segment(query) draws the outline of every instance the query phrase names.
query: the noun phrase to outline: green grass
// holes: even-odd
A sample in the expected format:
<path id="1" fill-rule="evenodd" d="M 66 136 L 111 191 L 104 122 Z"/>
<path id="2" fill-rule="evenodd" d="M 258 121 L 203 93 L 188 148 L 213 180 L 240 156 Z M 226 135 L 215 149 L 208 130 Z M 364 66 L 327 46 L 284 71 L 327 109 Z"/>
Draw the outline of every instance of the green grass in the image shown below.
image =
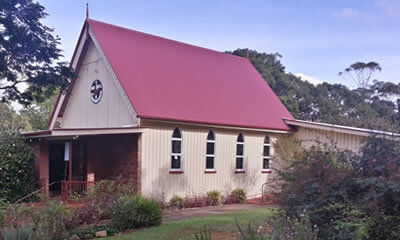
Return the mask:
<path id="1" fill-rule="evenodd" d="M 206 226 L 214 233 L 237 233 L 237 228 L 235 222 L 235 217 L 240 225 L 245 226 L 250 222 L 258 223 L 262 222 L 272 215 L 272 208 L 261 208 L 259 209 L 249 210 L 232 213 L 222 214 L 204 217 L 201 217 L 184 220 L 175 221 L 163 224 L 159 226 L 137 230 L 135 232 L 117 237 L 111 237 L 106 239 L 111 240 L 136 240 L 161 239 L 167 240 L 171 239 L 176 240 L 193 240 L 195 239 L 194 235 L 200 231 Z"/>

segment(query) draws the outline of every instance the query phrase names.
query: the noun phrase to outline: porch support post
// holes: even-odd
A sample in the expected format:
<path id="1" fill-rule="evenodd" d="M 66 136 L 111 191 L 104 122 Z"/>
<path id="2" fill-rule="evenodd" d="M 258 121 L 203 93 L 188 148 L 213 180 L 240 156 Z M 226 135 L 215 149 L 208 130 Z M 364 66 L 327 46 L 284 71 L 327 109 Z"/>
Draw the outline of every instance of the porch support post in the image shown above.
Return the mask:
<path id="1" fill-rule="evenodd" d="M 70 193 L 72 186 L 72 152 L 73 148 L 72 145 L 72 141 L 69 141 L 70 148 L 69 155 L 69 189 L 68 194 Z"/>
<path id="2" fill-rule="evenodd" d="M 142 194 L 142 184 L 141 180 L 142 174 L 142 160 L 143 142 L 142 137 L 143 139 L 142 133 L 139 133 L 137 136 L 137 163 L 136 176 L 137 192 L 138 194 Z"/>

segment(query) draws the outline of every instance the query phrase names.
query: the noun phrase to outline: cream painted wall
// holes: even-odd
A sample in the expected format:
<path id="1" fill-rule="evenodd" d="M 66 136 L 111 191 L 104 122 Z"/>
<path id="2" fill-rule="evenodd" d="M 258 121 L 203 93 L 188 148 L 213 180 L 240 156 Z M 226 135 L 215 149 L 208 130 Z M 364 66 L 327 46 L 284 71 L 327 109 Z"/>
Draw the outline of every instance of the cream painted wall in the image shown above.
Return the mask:
<path id="1" fill-rule="evenodd" d="M 64 113 L 61 123 L 63 128 L 103 128 L 122 127 L 128 125 L 137 125 L 136 113 L 131 113 L 126 103 L 122 98 L 121 94 L 117 89 L 116 84 L 113 80 L 99 52 L 91 41 L 90 43 L 88 49 L 82 63 L 78 78 L 73 89 Z M 103 87 L 103 96 L 100 102 L 95 104 L 91 101 L 90 94 L 90 89 L 92 82 L 98 78 L 102 83 Z"/>
<path id="2" fill-rule="evenodd" d="M 361 147 L 362 147 L 362 143 L 363 137 L 355 135 L 349 134 L 341 133 L 330 131 L 317 130 L 303 127 L 299 127 L 298 131 L 294 133 L 294 137 L 302 141 L 302 146 L 306 147 L 306 148 L 316 144 L 317 141 L 328 144 L 335 144 L 340 149 L 349 150 L 358 153 Z"/>
<path id="3" fill-rule="evenodd" d="M 184 172 L 181 174 L 169 174 L 171 157 L 171 140 L 173 129 L 178 125 L 166 124 L 150 125 L 144 122 L 145 126 L 150 126 L 150 129 L 142 134 L 142 191 L 144 195 L 156 197 L 162 196 L 167 202 L 175 193 L 184 196 L 197 194 L 204 194 L 208 191 L 213 190 L 220 190 L 225 194 L 238 187 L 246 189 L 249 197 L 261 195 L 262 184 L 266 182 L 271 175 L 267 173 L 262 173 L 262 160 L 263 144 L 266 133 L 234 130 L 212 129 L 216 137 L 216 174 L 205 174 L 206 148 L 206 139 L 208 132 L 211 128 L 201 127 L 196 127 L 185 125 L 178 126 L 183 136 L 182 149 L 183 158 L 182 163 Z M 245 165 L 246 174 L 235 174 L 236 144 L 237 135 L 241 132 L 244 134 L 245 147 L 244 145 Z M 273 141 L 275 139 L 273 135 L 269 135 Z"/>
<path id="4" fill-rule="evenodd" d="M 254 131 L 226 130 L 180 124 L 155 123 L 143 120 L 144 125 L 150 127 L 148 131 L 142 133 L 142 174 L 141 178 L 143 194 L 154 197 L 160 197 L 168 201 L 175 193 L 182 196 L 203 194 L 211 190 L 219 190 L 226 194 L 238 187 L 246 190 L 250 198 L 261 195 L 262 184 L 273 178 L 273 173 L 262 173 L 262 160 L 263 142 L 267 133 Z M 304 128 L 300 128 L 292 135 L 302 141 L 303 147 L 309 147 L 317 141 L 328 143 L 335 143 L 339 148 L 358 152 L 362 142 L 362 137 L 354 135 L 323 131 Z M 179 127 L 183 136 L 182 149 L 182 156 L 183 174 L 170 174 L 171 144 L 172 131 L 175 127 Z M 216 138 L 216 174 L 205 174 L 206 144 L 206 137 L 210 129 L 214 131 Z M 235 174 L 236 140 L 240 131 L 245 137 L 245 174 Z M 277 133 L 273 134 L 268 134 L 273 142 L 277 140 Z M 273 166 L 279 168 L 280 164 L 272 162 Z M 272 146 L 272 156 L 274 151 Z"/>

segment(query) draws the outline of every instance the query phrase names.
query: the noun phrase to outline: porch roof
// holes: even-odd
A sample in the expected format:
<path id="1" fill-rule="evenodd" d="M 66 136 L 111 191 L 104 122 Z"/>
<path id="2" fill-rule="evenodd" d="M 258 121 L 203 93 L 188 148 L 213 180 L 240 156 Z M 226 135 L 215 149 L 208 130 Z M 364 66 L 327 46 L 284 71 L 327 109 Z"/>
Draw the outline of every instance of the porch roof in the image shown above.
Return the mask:
<path id="1" fill-rule="evenodd" d="M 26 138 L 32 138 L 53 137 L 74 137 L 78 136 L 99 135 L 124 134 L 141 133 L 147 130 L 147 127 L 122 127 L 120 128 L 57 128 L 52 130 L 48 130 L 28 132 L 22 132 L 21 135 Z"/>

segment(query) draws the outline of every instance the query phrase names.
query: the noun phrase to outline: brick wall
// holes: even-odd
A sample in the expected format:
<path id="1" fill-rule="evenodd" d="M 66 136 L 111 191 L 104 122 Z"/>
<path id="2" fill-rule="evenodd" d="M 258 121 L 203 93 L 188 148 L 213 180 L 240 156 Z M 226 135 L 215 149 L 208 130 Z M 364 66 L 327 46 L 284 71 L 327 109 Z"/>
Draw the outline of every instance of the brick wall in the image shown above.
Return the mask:
<path id="1" fill-rule="evenodd" d="M 100 135 L 81 138 L 82 140 L 87 141 L 87 170 L 88 174 L 94 174 L 96 181 L 104 179 L 114 179 L 118 177 L 128 178 L 131 180 L 137 181 L 138 173 L 137 148 L 137 135 L 133 134 L 123 134 L 119 135 Z"/>

